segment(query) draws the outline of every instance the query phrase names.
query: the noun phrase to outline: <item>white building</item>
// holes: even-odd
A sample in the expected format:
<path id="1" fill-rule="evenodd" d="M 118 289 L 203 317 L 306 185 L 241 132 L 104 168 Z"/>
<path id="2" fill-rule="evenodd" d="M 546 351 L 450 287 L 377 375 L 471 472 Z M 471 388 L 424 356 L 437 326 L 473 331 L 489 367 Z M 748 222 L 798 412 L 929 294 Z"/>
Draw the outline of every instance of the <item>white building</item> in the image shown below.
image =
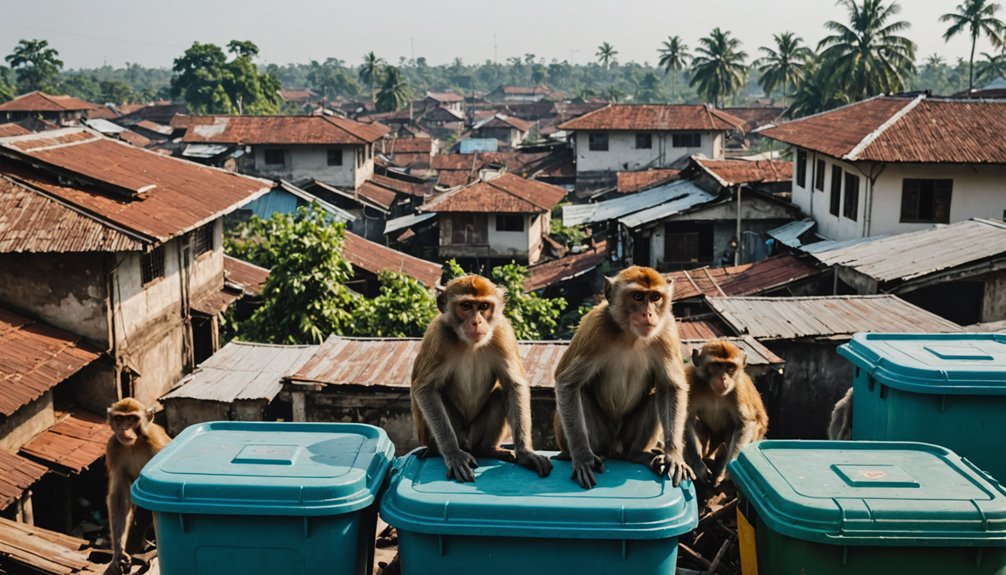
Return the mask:
<path id="1" fill-rule="evenodd" d="M 1006 212 L 1006 137 L 1006 102 L 935 99 L 920 97 L 876 97 L 824 113 L 759 130 L 761 135 L 795 146 L 792 201 L 815 220 L 819 234 L 834 241 L 910 232 L 978 217 L 1000 219 Z"/>

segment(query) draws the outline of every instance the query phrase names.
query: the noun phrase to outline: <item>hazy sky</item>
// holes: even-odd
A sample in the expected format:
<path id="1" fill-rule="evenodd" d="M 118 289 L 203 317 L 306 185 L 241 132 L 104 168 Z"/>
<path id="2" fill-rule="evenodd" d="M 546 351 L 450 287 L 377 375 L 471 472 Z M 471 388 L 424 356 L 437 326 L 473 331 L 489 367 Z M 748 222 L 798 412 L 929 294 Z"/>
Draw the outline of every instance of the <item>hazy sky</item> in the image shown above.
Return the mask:
<path id="1" fill-rule="evenodd" d="M 656 62 L 659 44 L 669 35 L 681 35 L 690 47 L 717 25 L 739 37 L 750 57 L 756 56 L 757 47 L 770 44 L 773 32 L 793 31 L 814 45 L 824 34 L 823 23 L 830 19 L 846 21 L 846 9 L 830 0 L 508 0 L 392 0 L 349 1 L 289 0 L 159 0 L 37 0 L 33 2 L 5 2 L 0 14 L 0 55 L 8 55 L 20 38 L 44 38 L 58 50 L 67 68 L 96 67 L 105 63 L 118 67 L 129 61 L 152 67 L 166 67 L 194 41 L 224 45 L 231 39 L 248 39 L 258 44 L 263 62 L 280 64 L 338 57 L 355 66 L 370 49 L 394 65 L 399 57 L 424 56 L 430 64 L 446 63 L 458 56 L 468 63 L 533 53 L 540 57 L 583 63 L 592 60 L 600 42 L 612 43 L 621 61 Z M 918 44 L 917 58 L 936 52 L 950 62 L 969 55 L 970 41 L 961 35 L 946 43 L 941 38 L 946 26 L 937 19 L 955 7 L 960 0 L 901 0 L 901 18 L 912 23 L 907 35 Z M 991 51 L 987 41 L 982 40 L 976 52 Z"/>

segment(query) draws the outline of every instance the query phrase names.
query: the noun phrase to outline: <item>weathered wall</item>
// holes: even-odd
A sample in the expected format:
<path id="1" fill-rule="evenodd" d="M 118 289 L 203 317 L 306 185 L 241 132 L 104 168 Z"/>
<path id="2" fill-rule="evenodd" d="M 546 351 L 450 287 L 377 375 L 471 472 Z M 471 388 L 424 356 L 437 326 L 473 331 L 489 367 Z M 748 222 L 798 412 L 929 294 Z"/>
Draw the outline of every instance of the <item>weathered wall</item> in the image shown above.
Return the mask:
<path id="1" fill-rule="evenodd" d="M 774 392 L 762 394 L 770 415 L 769 437 L 784 439 L 821 439 L 826 438 L 830 415 L 834 405 L 852 384 L 852 364 L 837 354 L 836 349 L 842 342 L 803 343 L 797 342 L 761 342 L 768 348 L 787 362 L 781 384 Z"/>
<path id="2" fill-rule="evenodd" d="M 20 408 L 0 425 L 0 449 L 13 453 L 36 436 L 51 427 L 55 422 L 55 418 L 53 406 L 53 392 L 50 390 L 34 401 Z"/>
<path id="3" fill-rule="evenodd" d="M 719 159 L 722 155 L 722 134 L 718 132 L 701 132 L 701 147 L 673 147 L 672 132 L 577 131 L 575 135 L 576 173 L 600 171 L 627 171 L 666 167 L 682 157 L 699 153 L 713 159 Z M 589 146 L 589 133 L 609 133 L 608 151 L 590 151 Z M 652 146 L 648 149 L 636 149 L 636 133 L 651 133 Z"/>
<path id="4" fill-rule="evenodd" d="M 263 412 L 267 402 L 263 400 L 247 401 L 242 400 L 231 403 L 184 398 L 162 400 L 166 419 L 168 435 L 175 436 L 187 427 L 194 424 L 215 421 L 264 421 Z"/>
<path id="5" fill-rule="evenodd" d="M 104 414 L 106 409 L 118 399 L 115 371 L 111 362 L 106 359 L 100 359 L 85 367 L 66 382 L 75 403 L 80 406 L 94 413 Z"/>
<path id="6" fill-rule="evenodd" d="M 308 179 L 315 179 L 341 188 L 354 189 L 373 174 L 373 145 L 361 146 L 255 146 L 253 150 L 254 160 L 254 171 L 257 175 L 281 178 L 296 182 Z M 265 149 L 284 149 L 286 153 L 286 161 L 284 165 L 265 164 Z M 342 149 L 342 165 L 329 166 L 327 152 L 329 148 Z"/>
<path id="7" fill-rule="evenodd" d="M 991 322 L 995 321 L 1006 320 L 1006 272 L 998 272 L 984 277 L 985 282 L 982 316 L 981 322 Z"/>

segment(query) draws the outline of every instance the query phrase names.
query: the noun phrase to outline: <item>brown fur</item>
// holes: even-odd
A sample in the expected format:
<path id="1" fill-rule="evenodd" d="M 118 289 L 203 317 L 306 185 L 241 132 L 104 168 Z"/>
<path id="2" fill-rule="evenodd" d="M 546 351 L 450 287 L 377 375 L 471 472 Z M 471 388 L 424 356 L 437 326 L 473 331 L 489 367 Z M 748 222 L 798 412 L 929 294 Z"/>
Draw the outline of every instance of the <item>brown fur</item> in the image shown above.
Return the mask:
<path id="1" fill-rule="evenodd" d="M 603 471 L 602 457 L 615 457 L 646 464 L 657 473 L 670 475 L 676 485 L 682 478 L 694 477 L 683 459 L 683 444 L 687 397 L 687 388 L 676 325 L 671 310 L 672 286 L 654 269 L 634 266 L 620 272 L 616 278 L 607 280 L 604 292 L 606 300 L 586 314 L 555 372 L 557 407 L 554 429 L 563 456 L 572 459 L 574 480 L 587 489 L 596 484 L 595 472 Z"/>
<path id="2" fill-rule="evenodd" d="M 828 438 L 831 440 L 847 440 L 851 439 L 853 407 L 853 390 L 851 387 L 835 405 L 832 413 L 828 430 Z"/>

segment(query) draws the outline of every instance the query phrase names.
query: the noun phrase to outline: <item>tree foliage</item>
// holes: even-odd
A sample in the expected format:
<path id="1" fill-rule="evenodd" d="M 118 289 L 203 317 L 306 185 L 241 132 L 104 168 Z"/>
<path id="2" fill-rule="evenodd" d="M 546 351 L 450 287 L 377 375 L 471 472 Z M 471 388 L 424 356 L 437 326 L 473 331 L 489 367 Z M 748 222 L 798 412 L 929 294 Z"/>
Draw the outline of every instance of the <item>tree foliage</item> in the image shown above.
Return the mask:
<path id="1" fill-rule="evenodd" d="M 233 40 L 228 45 L 228 50 L 234 57 L 229 62 L 222 48 L 213 44 L 196 42 L 180 57 L 175 59 L 171 81 L 171 97 L 183 99 L 194 114 L 240 114 L 259 115 L 274 114 L 278 112 L 280 103 L 279 90 L 281 85 L 278 79 L 266 72 L 260 72 L 254 61 L 258 53 L 258 47 L 252 42 Z"/>
<path id="2" fill-rule="evenodd" d="M 760 51 L 765 55 L 753 63 L 762 74 L 759 81 L 766 94 L 770 96 L 776 87 L 781 87 L 784 106 L 790 93 L 790 88 L 796 86 L 804 77 L 804 73 L 814 55 L 810 49 L 801 45 L 803 39 L 790 32 L 773 35 L 775 47 L 761 47 Z"/>
<path id="3" fill-rule="evenodd" d="M 385 70 L 381 88 L 377 96 L 376 105 L 376 110 L 380 112 L 389 112 L 398 110 L 408 103 L 410 93 L 408 84 L 404 79 L 398 69 L 389 65 Z"/>
<path id="4" fill-rule="evenodd" d="M 381 286 L 379 295 L 371 299 L 362 299 L 356 313 L 359 320 L 356 329 L 357 333 L 375 337 L 421 337 L 429 323 L 437 314 L 436 302 L 429 289 L 415 279 L 399 272 L 381 271 L 378 276 Z"/>
<path id="5" fill-rule="evenodd" d="M 21 39 L 11 53 L 5 58 L 12 69 L 16 72 L 19 91 L 23 93 L 38 90 L 50 89 L 54 84 L 63 66 L 57 51 L 49 46 L 47 41 L 35 39 L 29 40 Z"/>
<path id="6" fill-rule="evenodd" d="M 705 97 L 708 102 L 723 106 L 727 98 L 737 93 L 745 84 L 747 53 L 740 49 L 741 41 L 731 36 L 730 31 L 723 31 L 717 27 L 706 37 L 700 39 L 697 54 L 692 61 L 692 75 L 691 85 L 696 86 L 699 94 Z"/>
<path id="7" fill-rule="evenodd" d="M 688 46 L 678 35 L 671 36 L 661 44 L 663 45 L 658 50 L 659 55 L 658 66 L 664 69 L 665 75 L 671 75 L 671 97 L 677 96 L 676 87 L 676 80 L 678 73 L 686 67 L 691 56 L 688 50 Z"/>
<path id="8" fill-rule="evenodd" d="M 995 44 L 1001 44 L 1003 40 L 1004 24 L 996 15 L 1000 8 L 1000 4 L 987 0 L 965 0 L 956 7 L 956 12 L 946 13 L 940 17 L 940 22 L 950 22 L 950 26 L 943 35 L 944 40 L 948 41 L 955 36 L 961 33 L 965 33 L 970 37 L 971 43 L 969 66 L 969 80 L 968 91 L 974 90 L 974 57 L 977 40 L 983 35 L 988 36 Z M 986 60 L 994 61 L 994 57 L 986 56 Z"/>
<path id="9" fill-rule="evenodd" d="M 382 75 L 382 68 L 386 63 L 384 59 L 379 57 L 372 51 L 364 55 L 363 62 L 358 71 L 358 77 L 363 84 L 369 85 L 371 92 L 371 102 L 376 105 L 376 85 Z"/>
<path id="10" fill-rule="evenodd" d="M 603 42 L 598 48 L 596 55 L 600 64 L 605 68 L 610 68 L 615 56 L 619 53 L 612 45 L 607 42 Z"/>

